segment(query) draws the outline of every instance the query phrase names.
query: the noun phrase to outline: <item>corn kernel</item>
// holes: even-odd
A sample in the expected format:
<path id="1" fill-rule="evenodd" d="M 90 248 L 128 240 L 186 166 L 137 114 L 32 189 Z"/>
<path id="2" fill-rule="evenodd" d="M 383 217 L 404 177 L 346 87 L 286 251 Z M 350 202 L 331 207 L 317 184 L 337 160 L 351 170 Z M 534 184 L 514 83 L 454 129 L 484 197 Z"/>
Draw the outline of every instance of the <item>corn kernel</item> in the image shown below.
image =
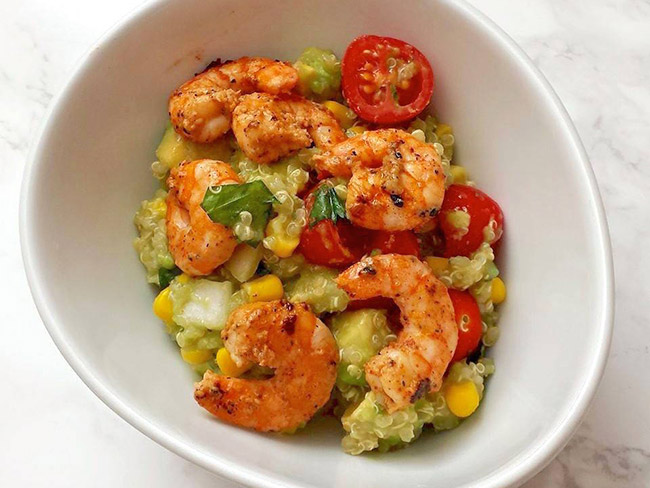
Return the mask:
<path id="1" fill-rule="evenodd" d="M 257 302 L 277 300 L 282 299 L 284 292 L 282 282 L 278 277 L 272 274 L 269 274 L 243 284 L 242 287 L 246 293 L 250 302 Z"/>
<path id="2" fill-rule="evenodd" d="M 453 165 L 453 163 L 450 167 L 450 172 L 453 179 L 453 184 L 461 184 L 463 185 L 467 183 L 468 178 L 468 174 L 467 170 L 463 167 L 458 165 Z"/>
<path id="3" fill-rule="evenodd" d="M 458 417 L 465 418 L 472 414 L 478 406 L 480 401 L 478 392 L 475 383 L 469 380 L 447 385 L 444 391 L 445 398 L 448 407 L 451 412 Z"/>
<path id="4" fill-rule="evenodd" d="M 190 364 L 195 365 L 204 363 L 212 358 L 214 356 L 210 350 L 192 349 L 187 349 L 181 348 L 180 352 L 183 360 Z"/>
<path id="5" fill-rule="evenodd" d="M 234 362 L 229 352 L 226 348 L 222 348 L 217 351 L 216 360 L 217 364 L 222 373 L 227 376 L 238 377 L 248 370 L 251 366 L 250 364 L 246 364 L 239 366 Z"/>
<path id="6" fill-rule="evenodd" d="M 190 279 L 189 275 L 183 273 L 176 278 L 176 279 L 179 283 L 184 284 L 188 283 Z"/>
<path id="7" fill-rule="evenodd" d="M 505 284 L 501 278 L 497 277 L 493 279 L 491 287 L 491 297 L 493 304 L 499 304 L 503 302 L 506 298 L 506 288 Z"/>
<path id="8" fill-rule="evenodd" d="M 426 258 L 426 261 L 430 268 L 433 270 L 434 274 L 439 275 L 445 272 L 448 268 L 449 264 L 449 259 L 442 257 L 431 256 Z"/>
<path id="9" fill-rule="evenodd" d="M 343 129 L 347 129 L 351 127 L 356 119 L 356 115 L 354 112 L 344 105 L 335 101 L 327 101 L 322 104 L 331 111 Z"/>
<path id="10" fill-rule="evenodd" d="M 170 297 L 170 289 L 171 288 L 167 287 L 161 291 L 155 299 L 153 303 L 153 310 L 156 316 L 165 322 L 171 322 L 173 314 L 173 308 L 172 303 Z"/>
<path id="11" fill-rule="evenodd" d="M 287 236 L 277 236 L 274 241 L 271 242 L 269 247 L 274 254 L 281 258 L 287 258 L 291 256 L 297 247 L 299 243 L 299 237 L 292 238 Z"/>
<path id="12" fill-rule="evenodd" d="M 283 225 L 285 218 L 279 216 L 269 221 L 265 231 L 267 238 L 264 243 L 266 247 L 279 257 L 284 258 L 290 257 L 299 244 L 300 239 L 299 235 L 291 237 L 287 234 Z"/>

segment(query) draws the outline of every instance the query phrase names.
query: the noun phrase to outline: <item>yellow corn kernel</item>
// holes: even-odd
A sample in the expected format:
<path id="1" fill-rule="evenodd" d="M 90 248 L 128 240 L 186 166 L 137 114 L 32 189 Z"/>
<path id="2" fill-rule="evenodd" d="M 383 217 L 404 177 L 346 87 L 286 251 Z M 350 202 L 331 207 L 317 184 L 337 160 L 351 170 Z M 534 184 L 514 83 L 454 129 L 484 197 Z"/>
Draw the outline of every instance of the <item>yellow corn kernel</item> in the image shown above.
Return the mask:
<path id="1" fill-rule="evenodd" d="M 366 128 L 363 126 L 353 126 L 346 130 L 348 137 L 352 137 L 358 135 L 359 135 L 366 131 Z"/>
<path id="2" fill-rule="evenodd" d="M 181 348 L 180 351 L 183 360 L 190 364 L 195 365 L 204 363 L 212 358 L 214 356 L 210 350 L 192 349 L 187 349 Z"/>
<path id="3" fill-rule="evenodd" d="M 344 105 L 335 101 L 330 100 L 323 103 L 326 108 L 331 111 L 343 129 L 347 129 L 351 127 L 356 119 L 356 114 L 350 109 Z"/>
<path id="4" fill-rule="evenodd" d="M 452 383 L 446 386 L 444 393 L 445 398 L 448 407 L 451 412 L 458 417 L 464 418 L 469 416 L 475 411 L 479 404 L 479 396 L 475 383 L 469 380 L 456 383 Z"/>
<path id="5" fill-rule="evenodd" d="M 190 278 L 187 274 L 183 273 L 176 278 L 176 279 L 179 283 L 184 284 L 188 283 L 190 279 Z"/>
<path id="6" fill-rule="evenodd" d="M 299 243 L 299 237 L 292 238 L 287 236 L 275 236 L 275 239 L 269 242 L 270 250 L 280 258 L 287 258 L 291 256 L 297 247 Z"/>
<path id="7" fill-rule="evenodd" d="M 433 271 L 437 275 L 444 273 L 448 269 L 449 263 L 449 259 L 442 257 L 431 256 L 426 258 L 426 262 Z"/>
<path id="8" fill-rule="evenodd" d="M 155 299 L 153 303 L 153 310 L 156 316 L 165 322 L 171 322 L 173 314 L 173 308 L 172 303 L 170 297 L 170 289 L 171 288 L 167 287 L 161 291 Z"/>
<path id="9" fill-rule="evenodd" d="M 291 256 L 298 245 L 300 240 L 300 235 L 294 236 L 289 236 L 286 232 L 284 225 L 286 217 L 279 216 L 269 221 L 265 233 L 267 237 L 264 242 L 266 247 L 270 249 L 276 255 L 281 258 L 286 258 Z"/>
<path id="10" fill-rule="evenodd" d="M 501 278 L 497 277 L 493 279 L 491 287 L 491 297 L 493 304 L 499 304 L 503 302 L 506 298 L 506 288 L 505 284 Z"/>
<path id="11" fill-rule="evenodd" d="M 217 351 L 216 360 L 218 366 L 222 373 L 227 376 L 238 377 L 240 376 L 249 369 L 252 365 L 246 364 L 239 366 L 234 362 L 229 352 L 226 348 L 222 348 Z"/>
<path id="12" fill-rule="evenodd" d="M 242 287 L 246 293 L 250 302 L 257 302 L 277 300 L 282 299 L 284 292 L 281 280 L 276 275 L 269 274 L 243 284 Z"/>
<path id="13" fill-rule="evenodd" d="M 453 165 L 453 163 L 450 167 L 450 172 L 453 179 L 453 184 L 459 184 L 463 185 L 467 183 L 468 178 L 468 174 L 467 170 L 463 167 L 458 165 Z"/>

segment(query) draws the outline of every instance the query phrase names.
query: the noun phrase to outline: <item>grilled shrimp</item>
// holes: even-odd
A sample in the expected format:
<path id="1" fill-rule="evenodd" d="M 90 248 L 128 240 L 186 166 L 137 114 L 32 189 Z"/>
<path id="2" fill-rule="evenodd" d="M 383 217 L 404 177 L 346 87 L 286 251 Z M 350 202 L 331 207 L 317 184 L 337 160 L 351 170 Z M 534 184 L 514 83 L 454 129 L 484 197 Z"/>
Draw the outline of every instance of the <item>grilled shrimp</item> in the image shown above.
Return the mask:
<path id="1" fill-rule="evenodd" d="M 254 93 L 242 97 L 233 113 L 232 128 L 238 143 L 245 155 L 250 159 L 260 164 L 270 163 L 299 149 L 309 147 L 313 144 L 321 148 L 328 148 L 345 140 L 345 136 L 335 117 L 323 106 L 296 95 L 282 95 L 276 96 L 265 93 Z"/>
<path id="2" fill-rule="evenodd" d="M 318 170 L 349 179 L 346 208 L 350 220 L 358 226 L 370 229 L 394 231 L 420 228 L 431 221 L 440 208 L 444 195 L 444 174 L 440 157 L 434 147 L 420 141 L 407 132 L 396 129 L 383 129 L 365 132 L 336 145 L 329 150 L 312 158 Z"/>
<path id="3" fill-rule="evenodd" d="M 222 339 L 234 362 L 240 366 L 247 362 L 273 368 L 275 373 L 271 379 L 246 379 L 220 375 L 207 370 L 201 382 L 196 383 L 194 397 L 201 406 L 220 419 L 241 426 L 261 431 L 283 431 L 295 428 L 310 419 L 328 400 L 336 378 L 336 369 L 338 361 L 338 348 L 330 330 L 311 312 L 306 304 L 295 304 L 285 301 L 247 303 L 232 312 L 222 333 Z"/>
<path id="4" fill-rule="evenodd" d="M 258 91 L 274 94 L 290 92 L 296 85 L 298 81 L 297 71 L 290 64 L 263 58 L 243 57 L 237 60 L 211 67 L 207 69 L 182 85 L 171 94 L 169 101 L 169 113 L 173 126 L 178 133 L 193 141 L 200 143 L 207 143 L 215 141 L 230 129 L 231 115 L 241 95 Z"/>
<path id="5" fill-rule="evenodd" d="M 238 183 L 239 177 L 230 166 L 224 162 L 204 159 L 191 162 L 187 161 L 172 169 L 167 181 L 169 188 L 167 199 L 166 225 L 169 248 L 176 265 L 184 272 L 191 275 L 207 275 L 230 258 L 237 244 L 233 231 L 219 223 L 213 222 L 201 206 L 206 190 L 211 186 Z"/>
<path id="6" fill-rule="evenodd" d="M 366 299 L 379 296 L 392 298 L 400 309 L 403 328 L 396 339 L 365 364 L 366 381 L 389 412 L 395 411 L 440 388 L 443 376 L 456 348 L 458 336 L 453 307 L 446 288 L 434 275 L 430 268 L 415 257 L 393 254 L 385 254 L 363 259 L 340 274 L 336 281 L 339 286 L 349 294 L 352 299 Z"/>

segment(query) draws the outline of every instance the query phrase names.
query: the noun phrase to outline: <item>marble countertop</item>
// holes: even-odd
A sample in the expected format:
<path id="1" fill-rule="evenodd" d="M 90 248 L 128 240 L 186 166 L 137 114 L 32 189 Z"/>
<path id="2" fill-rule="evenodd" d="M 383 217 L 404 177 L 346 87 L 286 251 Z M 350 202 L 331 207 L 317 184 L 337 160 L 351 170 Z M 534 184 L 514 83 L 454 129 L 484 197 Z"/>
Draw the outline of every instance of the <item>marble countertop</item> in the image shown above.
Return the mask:
<path id="1" fill-rule="evenodd" d="M 608 366 L 593 405 L 577 433 L 553 463 L 524 486 L 528 488 L 567 487 L 575 488 L 650 487 L 650 252 L 650 78 L 650 1 L 640 0 L 470 0 L 517 40 L 548 78 L 569 110 L 590 155 L 605 203 L 613 243 L 616 278 L 616 326 Z M 85 486 L 230 487 L 234 486 L 160 447 L 120 419 L 90 392 L 62 358 L 40 322 L 28 289 L 20 255 L 17 213 L 20 183 L 26 155 L 54 93 L 61 88 L 76 61 L 103 32 L 135 6 L 140 0 L 113 0 L 109 2 L 30 0 L 0 0 L 0 219 L 6 230 L 0 242 L 0 265 L 5 277 L 0 286 L 0 321 L 3 325 L 3 339 L 0 345 L 0 367 L 3 388 L 0 397 L 0 486 L 70 487 Z"/>

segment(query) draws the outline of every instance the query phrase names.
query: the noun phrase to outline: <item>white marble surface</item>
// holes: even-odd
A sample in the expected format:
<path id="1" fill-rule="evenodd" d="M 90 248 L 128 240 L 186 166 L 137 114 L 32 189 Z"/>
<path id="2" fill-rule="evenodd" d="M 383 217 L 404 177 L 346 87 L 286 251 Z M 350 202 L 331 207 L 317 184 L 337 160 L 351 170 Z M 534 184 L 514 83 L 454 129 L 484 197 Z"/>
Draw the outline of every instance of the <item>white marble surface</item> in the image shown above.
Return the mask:
<path id="1" fill-rule="evenodd" d="M 616 328 L 607 370 L 591 410 L 575 437 L 553 463 L 527 484 L 527 488 L 569 487 L 573 488 L 650 487 L 650 263 L 650 101 L 650 1 L 637 0 L 471 0 L 517 40 L 551 81 L 573 117 L 592 161 L 605 203 L 613 242 L 616 273 Z M 40 321 L 29 294 L 19 251 L 17 212 L 20 182 L 26 155 L 52 96 L 61 88 L 76 61 L 106 29 L 135 6 L 140 0 L 85 1 L 79 0 L 0 0 L 0 220 L 6 228 L 0 241 L 0 265 L 4 278 L 0 284 L 0 321 L 3 327 L 0 355 L 2 386 L 0 394 L 0 486 L 71 487 L 156 486 L 162 488 L 184 486 L 233 486 L 158 446 L 112 413 L 81 382 L 59 354 Z"/>

